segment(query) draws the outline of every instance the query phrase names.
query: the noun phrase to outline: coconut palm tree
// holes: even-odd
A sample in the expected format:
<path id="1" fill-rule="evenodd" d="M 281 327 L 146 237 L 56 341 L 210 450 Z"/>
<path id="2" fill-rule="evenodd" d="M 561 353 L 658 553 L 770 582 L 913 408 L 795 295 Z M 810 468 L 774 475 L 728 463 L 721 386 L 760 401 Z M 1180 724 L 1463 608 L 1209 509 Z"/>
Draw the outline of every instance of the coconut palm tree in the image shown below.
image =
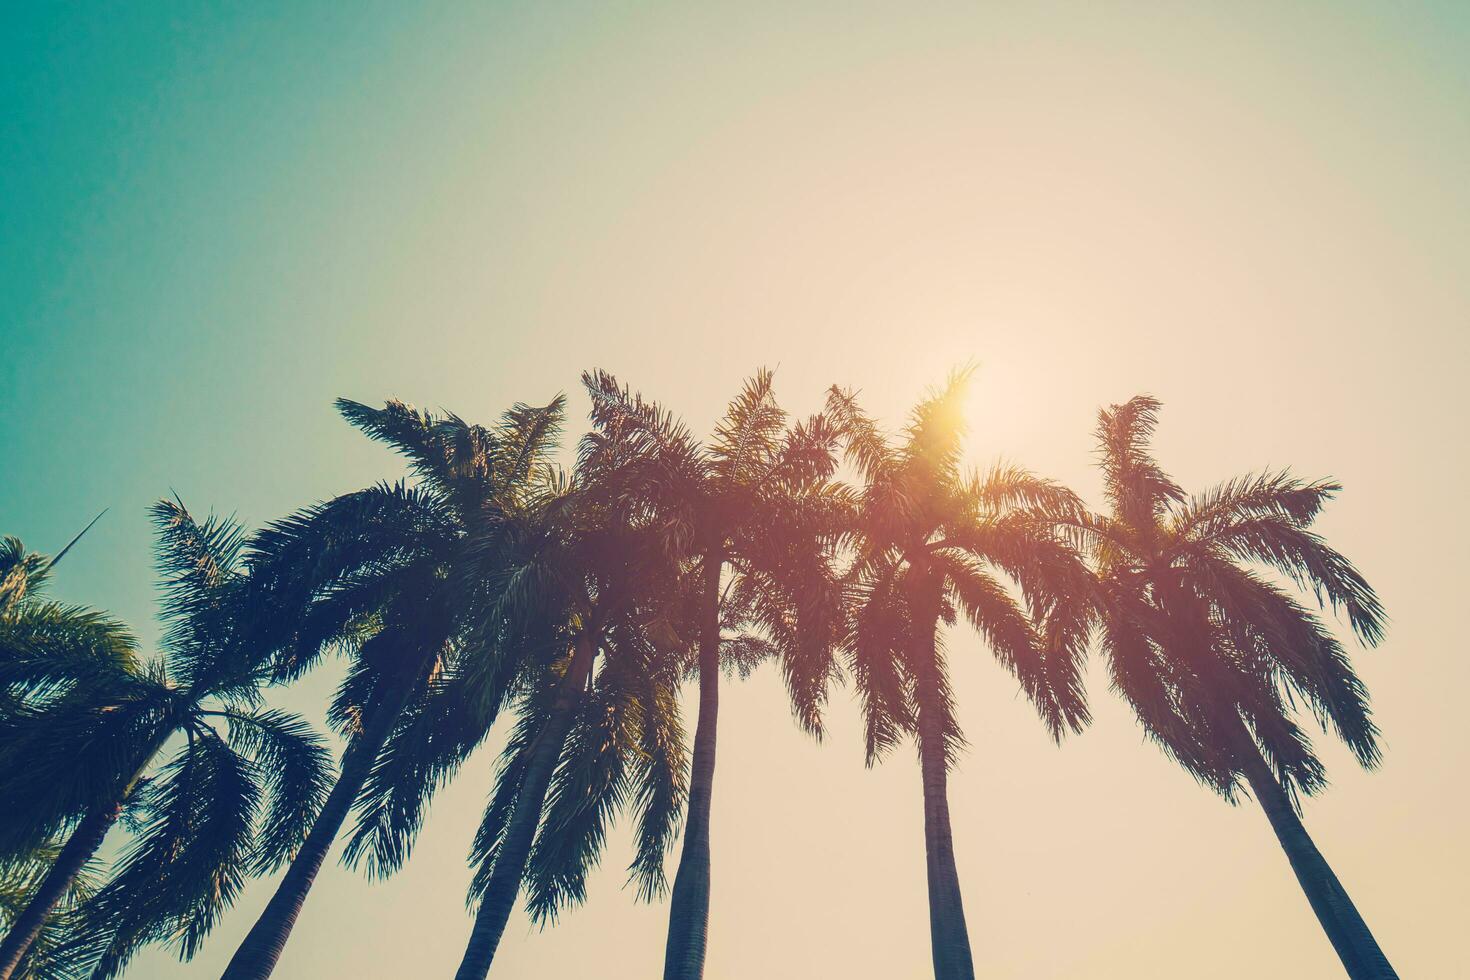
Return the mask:
<path id="1" fill-rule="evenodd" d="M 29 551 L 14 536 L 0 540 L 0 757 L 6 770 L 28 764 L 19 747 L 31 718 L 65 701 L 79 702 L 96 695 L 95 681 L 118 675 L 135 675 L 141 667 L 134 638 L 119 622 L 91 610 L 46 600 L 45 591 L 52 570 L 92 524 L 53 558 Z M 62 976 L 63 962 L 57 951 L 69 940 L 78 904 L 94 890 L 95 862 L 79 856 L 85 846 L 81 838 L 67 852 L 65 831 L 71 822 L 63 815 L 54 815 L 54 837 L 27 822 L 21 812 L 0 819 L 5 850 L 0 862 L 0 913 L 8 941 L 19 947 L 28 928 L 35 929 L 12 969 L 15 978 Z M 41 890 L 58 892 L 53 901 Z M 75 863 L 77 869 L 68 876 L 66 869 Z"/>
<path id="2" fill-rule="evenodd" d="M 1297 717 L 1298 700 L 1310 706 L 1320 726 L 1337 734 L 1366 768 L 1376 767 L 1381 754 L 1366 692 L 1344 649 L 1315 611 L 1298 602 L 1286 585 L 1312 591 L 1320 605 L 1345 612 L 1355 635 L 1370 646 L 1382 638 L 1385 616 L 1375 592 L 1353 565 L 1310 529 L 1321 508 L 1342 488 L 1331 481 L 1305 482 L 1284 472 L 1262 472 L 1230 481 L 1190 497 L 1160 467 L 1149 451 L 1160 402 L 1144 395 L 1100 412 L 1097 434 L 1109 513 L 1082 517 L 1071 528 L 1099 574 L 1102 647 L 1115 689 L 1130 704 L 1149 737 L 1199 780 L 1233 802 L 1244 784 L 1264 809 L 1305 894 L 1351 978 L 1395 977 L 1368 927 L 1300 821 L 1300 797 L 1313 795 L 1326 785 L 1324 769 Z"/>
<path id="3" fill-rule="evenodd" d="M 506 524 L 534 504 L 562 418 L 561 398 L 542 408 L 517 405 L 494 427 L 474 426 L 452 415 L 438 417 L 393 400 L 380 410 L 342 398 L 337 408 L 350 423 L 406 456 L 417 483 L 373 486 L 303 510 L 262 530 L 252 540 L 245 616 L 251 647 L 269 654 L 278 681 L 296 678 L 336 648 L 350 651 L 353 659 L 330 716 L 349 738 L 338 777 L 271 899 L 223 973 L 230 980 L 268 977 L 279 960 L 309 891 L 350 811 L 357 806 L 360 819 L 347 850 L 350 861 L 367 857 L 376 873 L 389 873 L 405 860 L 431 793 L 487 733 L 515 675 L 515 661 L 478 625 L 486 594 L 482 563 L 497 552 Z M 491 662 L 472 673 L 484 686 L 448 683 L 474 657 Z"/>
<path id="4" fill-rule="evenodd" d="M 139 666 L 134 640 L 121 625 L 88 609 L 44 601 L 45 589 L 52 570 L 101 517 L 101 513 L 53 558 L 27 551 L 20 540 L 11 536 L 0 540 L 0 680 L 0 730 L 20 713 L 35 711 L 46 698 L 58 694 L 91 675 L 92 660 L 100 658 L 110 669 L 133 673 Z M 78 908 L 95 892 L 99 870 L 94 859 L 79 869 L 45 917 L 12 976 L 17 980 L 65 980 L 71 973 L 64 950 L 73 940 Z M 28 851 L 0 857 L 0 929 L 9 932 L 17 919 L 27 911 L 57 861 L 65 840 L 49 840 Z"/>
<path id="5" fill-rule="evenodd" d="M 702 976 L 707 942 L 711 872 L 710 824 L 716 753 L 721 664 L 730 650 L 747 670 L 753 653 L 779 660 L 798 720 L 813 734 L 821 734 L 821 713 L 841 616 L 841 595 L 832 577 L 829 552 L 846 498 L 833 484 L 835 432 L 822 416 L 794 426 L 774 399 L 771 372 L 762 369 L 730 404 L 709 445 L 698 445 L 683 425 L 603 372 L 584 373 L 583 382 L 592 399 L 594 430 L 585 442 L 584 467 L 597 469 L 660 516 L 690 575 L 697 624 L 699 708 L 682 851 L 671 895 L 665 980 L 697 980 Z"/>
<path id="6" fill-rule="evenodd" d="M 852 394 L 833 388 L 827 412 L 843 433 L 846 453 L 864 477 L 850 537 L 854 557 L 849 576 L 856 608 L 845 652 L 864 710 L 867 757 L 870 766 L 907 734 L 915 736 L 921 766 L 932 952 L 936 980 L 969 980 L 974 973 L 957 871 L 947 795 L 947 773 L 962 739 L 947 671 L 943 627 L 963 615 L 1017 679 L 1054 736 L 1082 727 L 1088 717 L 1079 679 L 1079 664 L 1087 643 L 1086 569 L 1058 535 L 1055 518 L 1076 513 L 1079 503 L 1071 492 L 1012 467 L 998 466 L 985 475 L 964 475 L 961 464 L 961 401 L 968 375 L 966 371 L 916 407 L 901 440 L 891 444 L 858 406 Z"/>
<path id="7" fill-rule="evenodd" d="M 663 854 L 673 835 L 684 794 L 682 740 L 674 695 L 677 670 L 686 660 L 684 581 L 665 526 L 637 500 L 579 473 L 560 482 L 559 492 L 510 528 L 513 540 L 503 550 L 491 589 L 497 597 L 489 619 L 505 644 L 540 666 L 519 688 L 520 720 L 503 755 L 496 788 L 475 841 L 472 858 L 478 867 L 471 893 L 478 902 L 472 932 L 456 976 L 461 980 L 485 978 L 524 880 L 530 882 L 532 915 L 546 915 L 565 901 L 581 898 L 580 874 L 595 858 L 606 821 L 630 786 L 635 786 L 639 848 L 631 871 L 644 896 L 660 890 Z M 631 756 L 635 770 L 629 782 L 619 777 Z"/>
<path id="8" fill-rule="evenodd" d="M 46 600 L 46 592 L 53 569 L 104 515 L 100 513 L 54 557 L 27 550 L 19 539 L 10 535 L 0 539 L 0 671 L 0 720 L 76 681 L 81 673 L 74 668 L 99 657 L 115 669 L 135 672 L 139 663 L 133 638 L 120 623 L 87 608 Z"/>
<path id="9" fill-rule="evenodd" d="M 65 840 L 0 943 L 0 978 L 11 978 L 59 902 L 71 891 L 113 825 L 126 812 L 138 829 L 104 885 L 80 910 L 79 941 L 66 955 L 101 977 L 113 976 L 144 943 L 169 940 L 187 960 L 230 903 L 253 866 L 281 859 L 280 841 L 293 839 L 302 829 L 298 801 L 325 785 L 329 758 L 322 744 L 299 718 L 259 706 L 258 673 L 234 645 L 226 614 L 239 583 L 240 526 L 228 520 L 197 521 L 178 501 L 161 501 L 153 507 L 165 629 L 161 656 L 142 666 L 115 624 L 101 623 L 105 644 L 69 644 L 50 631 L 52 619 L 28 634 L 7 622 L 0 655 L 12 703 L 0 742 L 0 796 L 8 801 L 0 830 L 0 853 L 10 858 Z M 165 763 L 158 760 L 171 744 L 179 747 Z"/>

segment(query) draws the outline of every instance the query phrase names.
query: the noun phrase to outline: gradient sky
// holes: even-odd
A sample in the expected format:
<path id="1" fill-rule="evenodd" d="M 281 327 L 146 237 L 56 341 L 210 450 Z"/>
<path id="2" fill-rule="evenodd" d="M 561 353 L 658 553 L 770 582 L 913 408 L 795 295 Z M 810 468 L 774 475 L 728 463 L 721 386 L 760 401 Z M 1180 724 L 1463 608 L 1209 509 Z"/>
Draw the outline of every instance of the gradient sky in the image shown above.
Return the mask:
<path id="1" fill-rule="evenodd" d="M 606 367 L 706 429 L 747 372 L 772 364 L 784 403 L 807 413 L 831 382 L 860 387 L 871 410 L 891 423 L 956 363 L 978 361 L 970 458 L 1010 457 L 1098 497 L 1089 436 L 1097 407 L 1147 390 L 1165 400 L 1159 457 L 1190 488 L 1269 464 L 1346 483 L 1321 525 L 1379 587 L 1394 621 L 1384 647 L 1357 657 L 1385 734 L 1386 762 L 1371 775 L 1323 740 L 1335 786 L 1307 807 L 1307 823 L 1404 977 L 1446 977 L 1462 969 L 1467 890 L 1464 615 L 1467 323 L 1470 301 L 1470 18 L 1459 4 L 1148 4 L 347 4 L 343 3 L 32 3 L 6 10 L 0 42 L 0 531 L 52 552 L 103 506 L 111 511 L 59 571 L 60 595 L 112 609 L 154 637 L 146 504 L 167 491 L 256 523 L 401 470 L 332 414 L 332 397 L 400 398 L 478 418 L 570 390 L 583 367 Z M 972 634 L 951 637 L 961 721 L 971 743 L 950 788 L 976 972 L 996 978 L 1335 977 L 1341 972 L 1258 808 L 1226 806 L 1165 760 L 1093 673 L 1095 726 L 1058 749 Z M 909 750 L 866 772 L 851 693 L 836 693 L 825 746 L 798 734 L 769 669 L 725 696 L 716 794 L 713 913 L 707 980 L 930 976 L 918 772 Z M 373 884 L 335 867 L 322 875 L 276 975 L 281 978 L 448 976 L 467 939 L 465 854 L 489 783 L 494 739 L 439 799 L 407 871 Z M 514 917 L 493 976 L 644 979 L 661 969 L 666 906 L 639 906 L 621 886 L 630 849 L 617 832 L 585 905 L 543 932 Z M 274 887 L 254 884 L 191 967 L 151 950 L 133 977 L 214 976 Z M 325 670 L 279 701 L 312 713 L 335 679 Z"/>

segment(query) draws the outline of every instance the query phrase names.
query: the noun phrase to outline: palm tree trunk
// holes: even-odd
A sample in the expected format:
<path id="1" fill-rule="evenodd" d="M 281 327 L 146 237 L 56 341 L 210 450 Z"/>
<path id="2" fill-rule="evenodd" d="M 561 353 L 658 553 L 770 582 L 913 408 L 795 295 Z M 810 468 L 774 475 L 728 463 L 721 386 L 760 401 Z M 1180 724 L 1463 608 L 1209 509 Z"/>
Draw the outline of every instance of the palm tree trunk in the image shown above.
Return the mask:
<path id="1" fill-rule="evenodd" d="M 936 980 L 974 980 L 974 968 L 963 907 L 947 798 L 947 758 L 938 671 L 937 633 L 939 618 L 936 612 L 932 619 L 924 618 L 923 624 L 934 623 L 927 631 L 927 648 L 922 652 L 916 718 L 923 790 L 925 843 L 932 954 Z"/>
<path id="2" fill-rule="evenodd" d="M 0 980 L 9 980 L 44 927 L 46 920 L 65 894 L 76 876 L 97 851 L 106 835 L 121 813 L 122 804 L 114 803 L 94 807 L 75 828 L 25 909 L 18 915 L 0 945 Z"/>
<path id="3" fill-rule="evenodd" d="M 1268 818 L 1299 882 L 1322 926 L 1352 980 L 1397 980 L 1397 976 L 1347 893 L 1305 829 L 1285 791 L 1270 770 L 1253 741 L 1246 735 L 1249 744 L 1241 746 L 1242 769 L 1252 791 Z"/>
<path id="4" fill-rule="evenodd" d="M 108 832 L 121 815 L 125 802 L 172 732 L 166 725 L 165 730 L 155 737 L 116 800 L 93 807 L 73 831 L 26 907 L 15 919 L 0 945 L 0 980 L 10 980 L 53 911 L 71 886 L 76 877 L 99 849 Z"/>
<path id="5" fill-rule="evenodd" d="M 294 857 L 275 892 L 226 967 L 221 980 L 262 980 L 272 974 L 283 952 L 313 884 L 341 828 L 415 687 L 412 683 L 385 679 L 375 692 L 366 727 L 344 756 L 339 776 L 299 851 Z"/>
<path id="6" fill-rule="evenodd" d="M 591 671 L 595 649 L 590 637 L 585 633 L 578 639 L 571 663 L 560 685 L 547 724 L 532 746 L 530 760 L 511 816 L 496 854 L 494 866 L 477 911 L 471 935 L 455 980 L 485 980 L 517 897 L 545 802 L 545 797 Z"/>
<path id="7" fill-rule="evenodd" d="M 710 828 L 712 789 L 716 758 L 720 657 L 719 644 L 720 582 L 724 561 L 717 550 L 706 556 L 705 604 L 699 651 L 699 714 L 695 733 L 688 809 L 683 846 L 671 896 L 664 976 L 665 980 L 701 980 L 707 945 L 711 880 Z"/>

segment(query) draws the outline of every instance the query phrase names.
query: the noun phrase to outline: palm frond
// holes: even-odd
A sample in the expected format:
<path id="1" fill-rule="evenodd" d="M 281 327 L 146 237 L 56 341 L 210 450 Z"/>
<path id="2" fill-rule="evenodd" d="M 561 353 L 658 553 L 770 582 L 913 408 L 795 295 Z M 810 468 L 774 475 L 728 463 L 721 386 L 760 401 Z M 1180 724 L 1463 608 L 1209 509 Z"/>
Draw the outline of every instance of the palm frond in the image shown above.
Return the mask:
<path id="1" fill-rule="evenodd" d="M 109 681 L 124 681 L 138 674 L 142 668 L 135 637 L 123 624 L 109 616 L 86 608 L 33 598 L 18 614 L 0 619 L 0 698 L 0 704 L 43 701 L 81 685 L 93 689 L 107 686 Z"/>
<path id="2" fill-rule="evenodd" d="M 512 491 L 531 482 L 538 468 L 545 466 L 560 437 L 565 413 L 565 395 L 559 395 L 546 405 L 538 407 L 518 403 L 503 415 L 495 469 L 498 488 Z"/>
<path id="3" fill-rule="evenodd" d="M 1105 495 L 1116 513 L 1123 521 L 1136 528 L 1153 527 L 1160 519 L 1169 503 L 1182 501 L 1185 495 L 1182 489 L 1158 467 L 1150 455 L 1149 445 L 1158 423 L 1159 400 L 1141 394 L 1121 405 L 1115 405 L 1100 411 L 1096 433 L 1100 448 Z"/>
<path id="4" fill-rule="evenodd" d="M 892 464 L 892 452 L 884 435 L 857 402 L 856 392 L 833 385 L 829 390 L 825 414 L 831 421 L 840 437 L 847 459 L 857 466 L 864 478 L 870 483 L 878 481 Z"/>
<path id="5" fill-rule="evenodd" d="M 1175 522 L 1176 532 L 1193 540 L 1207 540 L 1227 529 L 1236 521 L 1264 517 L 1276 517 L 1300 527 L 1310 526 L 1325 505 L 1343 488 L 1333 481 L 1305 482 L 1283 470 L 1278 472 L 1265 471 L 1230 480 L 1189 498 L 1180 508 Z"/>
<path id="6" fill-rule="evenodd" d="M 372 439 L 388 445 L 407 459 L 412 470 L 420 477 L 442 491 L 453 484 L 455 477 L 453 463 L 446 449 L 440 425 L 443 420 L 398 399 L 389 399 L 381 409 L 345 398 L 337 398 L 335 406 L 344 419 Z"/>
<path id="7" fill-rule="evenodd" d="M 133 678 L 125 697 L 111 702 L 97 700 L 92 690 L 81 690 L 4 719 L 0 732 L 0 799 L 7 801 L 0 811 L 0 857 L 26 853 L 53 837 L 92 808 L 120 803 L 134 774 L 147 765 L 171 711 L 172 694 L 152 677 Z"/>
<path id="8" fill-rule="evenodd" d="M 28 551 L 19 538 L 7 535 L 0 539 L 0 620 L 15 614 L 28 597 L 39 598 L 44 594 L 45 587 L 53 561 L 39 553 Z"/>
<path id="9" fill-rule="evenodd" d="M 630 882 L 635 886 L 639 900 L 652 901 L 663 894 L 667 886 L 663 859 L 672 846 L 688 796 L 689 784 L 684 732 L 680 719 L 675 689 L 672 683 L 656 680 L 645 673 L 641 678 L 641 714 L 632 780 L 635 791 L 632 803 L 635 816 L 635 857 L 629 868 Z"/>
<path id="10" fill-rule="evenodd" d="M 344 852 L 344 863 L 354 867 L 365 861 L 370 876 L 387 877 L 405 864 L 434 794 L 485 739 L 511 689 L 504 681 L 490 697 L 470 680 L 438 670 L 407 705 L 374 764 L 355 805 L 357 820 Z"/>
<path id="11" fill-rule="evenodd" d="M 914 476 L 933 489 L 940 489 L 953 482 L 958 474 L 964 436 L 968 428 L 963 409 L 974 368 L 963 368 L 953 371 L 944 385 L 934 390 L 913 409 L 905 433 L 903 455 Z"/>
<path id="12" fill-rule="evenodd" d="M 301 717 L 277 710 L 245 710 L 228 707 L 222 714 L 227 725 L 231 744 L 252 759 L 262 780 L 266 804 L 259 820 L 249 870 L 252 875 L 269 874 L 293 857 L 313 825 L 333 785 L 335 775 L 331 753 L 323 739 Z"/>
<path id="13" fill-rule="evenodd" d="M 1288 576 L 1301 588 L 1312 591 L 1323 606 L 1344 610 L 1354 631 L 1365 644 L 1375 645 L 1383 638 L 1386 624 L 1386 614 L 1376 592 L 1347 558 L 1326 544 L 1322 537 L 1277 517 L 1257 517 L 1234 523 L 1229 529 L 1212 536 L 1209 542 L 1212 547 L 1243 560 L 1265 564 Z"/>
<path id="14" fill-rule="evenodd" d="M 629 791 L 628 756 L 637 739 L 637 706 L 619 693 L 596 689 L 585 696 L 579 716 L 569 732 L 545 802 L 542 821 L 526 869 L 527 909 L 534 922 L 553 922 L 562 909 L 585 901 L 587 875 L 597 864 L 611 819 L 623 806 Z"/>
<path id="15" fill-rule="evenodd" d="M 850 603 L 856 610 L 844 647 L 848 669 L 859 697 L 864 721 L 864 740 L 867 765 L 873 766 L 906 735 L 914 730 L 912 702 L 912 678 L 907 672 L 907 653 L 913 642 L 909 611 L 896 586 L 896 569 L 891 564 L 878 566 L 870 576 L 849 583 Z"/>
<path id="16" fill-rule="evenodd" d="M 1077 723 L 1076 705 L 1067 697 L 1072 693 L 1071 685 L 1057 691 L 1047 666 L 1043 643 L 1032 623 L 1005 587 L 972 559 L 959 555 L 939 553 L 933 556 L 934 566 L 945 578 L 953 602 L 984 640 L 998 661 L 1015 676 L 1055 738 Z"/>
<path id="17" fill-rule="evenodd" d="M 724 415 L 717 424 L 710 446 L 713 468 L 721 481 L 732 484 L 748 484 L 758 482 L 760 476 L 770 469 L 778 451 L 787 416 L 774 399 L 772 371 L 763 368 L 745 382 L 739 394 L 730 402 Z"/>
<path id="18" fill-rule="evenodd" d="M 1001 514 L 1021 509 L 1052 519 L 1076 520 L 1086 510 L 1077 494 L 1056 481 L 1036 476 L 1023 468 L 1009 463 L 999 462 L 982 474 L 977 472 L 970 478 L 964 496 L 973 501 L 983 514 Z"/>
<path id="19" fill-rule="evenodd" d="M 250 625 L 247 640 L 258 651 L 274 653 L 276 677 L 285 681 L 301 675 L 323 651 L 352 633 L 352 626 L 397 591 L 403 581 L 429 574 L 419 566 L 435 560 L 458 534 L 431 491 L 400 484 L 383 484 L 337 497 L 270 524 L 251 537 L 247 559 L 251 577 L 241 614 Z"/>
<path id="20" fill-rule="evenodd" d="M 189 742 L 147 787 L 141 833 L 125 852 L 111 878 L 89 905 L 89 932 L 98 938 L 92 975 L 101 979 L 116 976 L 144 944 L 166 942 L 184 960 L 190 959 L 241 889 L 250 860 L 259 790 L 249 761 L 232 750 L 210 727 L 199 726 L 191 730 Z"/>
<path id="21" fill-rule="evenodd" d="M 240 560 L 245 541 L 244 529 L 237 521 L 212 516 L 199 522 L 177 498 L 159 500 L 150 508 L 156 533 L 155 562 L 160 581 L 160 617 L 165 626 L 163 644 L 173 673 L 187 684 L 204 683 L 206 678 L 216 682 L 249 674 L 247 652 L 235 641 L 235 601 L 243 580 Z"/>
<path id="22" fill-rule="evenodd" d="M 1196 565 L 1200 592 L 1214 603 L 1243 653 L 1254 654 L 1274 678 L 1278 678 L 1310 706 L 1323 728 L 1335 731 L 1364 767 L 1375 767 L 1380 758 L 1377 727 L 1372 720 L 1367 690 L 1356 674 L 1344 647 L 1312 614 L 1276 585 L 1227 561 L 1212 560 Z"/>
<path id="23" fill-rule="evenodd" d="M 100 885 L 103 863 L 94 858 L 86 864 L 70 882 L 62 899 L 48 917 L 12 977 L 16 980 L 81 980 L 85 973 L 73 954 L 82 941 L 84 925 L 81 910 Z M 17 917 L 30 903 L 36 891 L 60 852 L 62 845 L 59 840 L 45 843 L 30 853 L 0 862 L 0 930 L 9 929 Z"/>
<path id="24" fill-rule="evenodd" d="M 527 691 L 521 701 L 516 723 L 508 734 L 498 762 L 494 789 L 474 839 L 470 856 L 470 865 L 475 869 L 470 885 L 468 899 L 471 905 L 478 901 L 489 882 L 507 828 L 515 810 L 537 740 L 545 729 L 552 701 L 555 695 L 555 685 L 543 683 Z"/>

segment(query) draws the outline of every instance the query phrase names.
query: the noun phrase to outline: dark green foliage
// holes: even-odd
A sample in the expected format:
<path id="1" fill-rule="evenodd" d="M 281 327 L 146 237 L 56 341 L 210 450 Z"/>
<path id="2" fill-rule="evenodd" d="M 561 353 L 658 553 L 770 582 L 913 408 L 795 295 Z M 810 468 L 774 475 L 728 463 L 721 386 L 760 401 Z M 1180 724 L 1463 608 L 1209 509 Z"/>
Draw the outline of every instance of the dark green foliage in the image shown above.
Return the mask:
<path id="1" fill-rule="evenodd" d="M 243 578 L 238 563 L 243 533 L 234 522 L 212 518 L 199 522 L 177 501 L 161 501 L 153 507 L 164 629 L 161 655 L 144 663 L 118 626 L 89 613 L 66 618 L 52 605 L 36 607 L 39 617 L 22 616 L 23 602 L 0 628 L 10 639 L 0 659 L 13 706 L 2 722 L 6 736 L 0 759 L 0 795 L 15 802 L 0 823 L 0 847 L 13 856 L 68 836 L 90 813 L 120 811 L 132 837 L 104 884 L 84 902 L 61 907 L 69 932 L 64 956 L 72 969 L 111 977 L 147 942 L 166 941 L 188 959 L 237 894 L 246 875 L 269 866 L 297 835 L 328 777 L 329 759 L 317 736 L 296 717 L 258 708 L 256 688 L 262 675 L 237 643 L 234 605 Z M 168 763 L 157 763 L 166 746 L 175 746 Z"/>
<path id="2" fill-rule="evenodd" d="M 267 977 L 279 959 L 307 894 L 349 807 L 357 813 L 344 858 L 350 864 L 365 862 L 371 875 L 389 875 L 406 861 L 433 794 L 482 740 L 520 681 L 523 651 L 497 622 L 493 609 L 505 602 L 500 557 L 514 533 L 510 528 L 552 491 L 555 476 L 547 461 L 561 424 L 561 398 L 540 409 L 517 404 L 493 427 L 475 426 L 453 415 L 437 416 L 393 400 L 380 409 L 343 399 L 336 406 L 347 421 L 406 457 L 416 482 L 375 485 L 307 508 L 269 525 L 249 541 L 242 621 L 246 642 L 269 662 L 274 679 L 285 681 L 301 676 L 330 652 L 346 652 L 352 660 L 328 716 L 348 740 L 341 778 L 331 792 L 341 805 L 328 808 L 228 968 L 227 977 Z M 293 815 L 304 816 L 315 808 L 302 804 Z M 320 787 L 302 786 L 299 791 L 320 795 Z"/>
<path id="3" fill-rule="evenodd" d="M 17 980 L 77 980 L 85 975 L 85 966 L 77 962 L 72 952 L 81 933 L 79 911 L 98 888 L 102 871 L 100 863 L 94 860 L 86 865 L 68 884 L 65 895 L 48 917 L 41 931 L 27 951 L 20 967 L 12 976 Z M 0 930 L 8 930 L 21 912 L 30 902 L 61 850 L 60 842 L 49 842 L 30 853 L 0 862 Z"/>

